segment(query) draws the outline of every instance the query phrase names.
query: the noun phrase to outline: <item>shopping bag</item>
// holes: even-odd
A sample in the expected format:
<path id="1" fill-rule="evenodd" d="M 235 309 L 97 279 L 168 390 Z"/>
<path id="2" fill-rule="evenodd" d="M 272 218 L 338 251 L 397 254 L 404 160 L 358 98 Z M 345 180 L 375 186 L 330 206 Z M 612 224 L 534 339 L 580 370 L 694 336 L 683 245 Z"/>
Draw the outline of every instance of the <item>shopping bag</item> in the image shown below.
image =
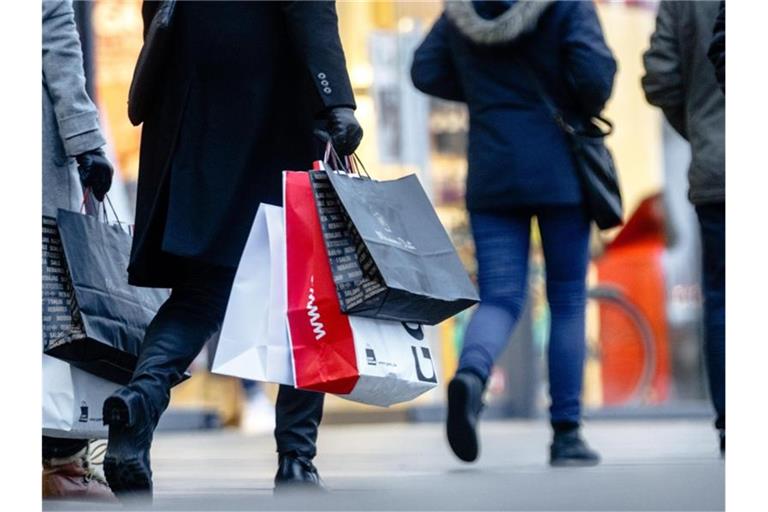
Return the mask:
<path id="1" fill-rule="evenodd" d="M 59 209 L 56 219 L 43 216 L 43 349 L 46 354 L 62 359 L 81 369 L 103 378 L 126 385 L 131 377 L 146 328 L 168 295 L 167 290 L 133 287 L 128 284 L 127 269 L 132 237 L 119 225 L 104 222 L 96 217 Z"/>
<path id="2" fill-rule="evenodd" d="M 282 207 L 265 204 L 260 204 L 237 269 L 211 368 L 211 372 L 253 380 L 290 385 L 294 384 L 290 345 L 288 339 L 286 320 L 285 275 L 285 245 Z"/>
<path id="3" fill-rule="evenodd" d="M 413 399 L 437 385 L 436 372 L 430 349 L 420 326 L 401 322 L 350 316 L 342 314 L 327 254 L 319 216 L 314 203 L 309 173 L 303 172 L 284 172 L 284 209 L 285 219 L 287 316 L 296 388 L 333 393 L 348 399 L 373 405 L 385 406 Z"/>
<path id="4" fill-rule="evenodd" d="M 479 297 L 455 249 L 416 176 L 410 175 L 392 181 L 379 181 L 340 171 L 311 172 L 312 186 L 342 311 L 351 315 L 434 325 L 477 303 Z"/>
<path id="5" fill-rule="evenodd" d="M 64 437 L 80 439 L 108 438 L 108 427 L 103 424 L 102 417 L 103 402 L 121 386 L 79 369 L 62 360 L 43 354 L 43 435 L 55 437 Z"/>

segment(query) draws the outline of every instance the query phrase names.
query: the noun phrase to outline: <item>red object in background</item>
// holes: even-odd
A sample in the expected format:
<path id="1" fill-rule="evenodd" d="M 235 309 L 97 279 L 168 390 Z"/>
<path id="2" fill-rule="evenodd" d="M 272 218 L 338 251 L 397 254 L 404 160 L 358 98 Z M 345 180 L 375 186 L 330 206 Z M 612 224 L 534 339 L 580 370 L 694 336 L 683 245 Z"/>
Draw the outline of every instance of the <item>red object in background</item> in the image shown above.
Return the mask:
<path id="1" fill-rule="evenodd" d="M 614 240 L 608 244 L 604 253 L 596 262 L 598 286 L 617 289 L 633 304 L 645 319 L 653 337 L 653 371 L 648 387 L 640 398 L 643 403 L 660 403 L 668 398 L 670 383 L 670 367 L 667 332 L 665 287 L 662 257 L 665 249 L 664 220 L 661 194 L 644 199 Z M 622 405 L 631 399 L 647 363 L 640 331 L 625 310 L 613 304 L 600 302 L 600 345 L 603 400 L 604 405 Z"/>

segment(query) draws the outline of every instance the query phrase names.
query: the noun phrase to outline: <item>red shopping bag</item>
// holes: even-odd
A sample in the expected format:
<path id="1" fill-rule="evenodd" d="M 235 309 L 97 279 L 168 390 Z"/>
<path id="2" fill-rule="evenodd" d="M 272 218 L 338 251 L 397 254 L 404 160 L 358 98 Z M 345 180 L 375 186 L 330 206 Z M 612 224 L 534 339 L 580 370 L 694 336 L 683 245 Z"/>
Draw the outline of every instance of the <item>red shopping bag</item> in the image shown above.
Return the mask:
<path id="1" fill-rule="evenodd" d="M 339 394 L 348 394 L 354 389 L 360 375 L 357 365 L 354 338 L 348 317 L 342 314 L 325 246 L 308 172 L 285 171 L 283 184 L 286 239 L 286 286 L 288 330 L 292 349 L 296 388 Z"/>

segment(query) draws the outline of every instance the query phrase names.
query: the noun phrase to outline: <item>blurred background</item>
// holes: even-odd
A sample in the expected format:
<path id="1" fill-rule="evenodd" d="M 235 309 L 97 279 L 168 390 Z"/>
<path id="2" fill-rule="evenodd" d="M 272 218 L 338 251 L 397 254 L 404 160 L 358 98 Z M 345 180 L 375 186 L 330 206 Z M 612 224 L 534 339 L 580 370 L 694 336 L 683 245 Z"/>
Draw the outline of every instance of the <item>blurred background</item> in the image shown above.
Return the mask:
<path id="1" fill-rule="evenodd" d="M 616 131 L 607 141 L 616 159 L 624 195 L 627 221 L 623 228 L 593 235 L 588 315 L 588 360 L 585 374 L 584 399 L 587 418 L 709 417 L 701 345 L 701 294 L 699 284 L 699 244 L 694 211 L 687 200 L 688 145 L 667 126 L 659 110 L 646 104 L 641 88 L 642 56 L 654 27 L 656 1 L 598 1 L 598 10 L 608 42 L 620 66 L 606 116 L 615 121 Z M 358 153 L 376 178 L 387 179 L 416 172 L 471 274 L 475 272 L 474 253 L 463 203 L 468 116 L 463 105 L 429 98 L 412 87 L 409 72 L 413 51 L 442 9 L 442 2 L 378 1 L 337 3 L 340 30 L 358 106 L 357 114 L 366 134 Z M 122 218 L 132 219 L 139 155 L 140 128 L 132 127 L 127 118 L 127 93 L 142 39 L 141 0 L 75 1 L 90 92 L 99 109 L 118 177 L 110 195 Z M 490 380 L 488 418 L 544 418 L 546 410 L 546 347 L 548 320 L 540 246 L 535 233 L 531 254 L 532 267 L 529 302 L 525 316 Z M 211 352 L 204 351 L 192 367 L 193 377 L 173 390 L 171 406 L 159 426 L 167 430 L 237 426 L 256 433 L 272 429 L 275 387 L 249 384 L 207 372 Z M 443 416 L 443 387 L 403 406 L 381 409 L 328 397 L 324 422 L 437 421 Z M 454 372 L 469 311 L 429 330 L 444 383 Z"/>

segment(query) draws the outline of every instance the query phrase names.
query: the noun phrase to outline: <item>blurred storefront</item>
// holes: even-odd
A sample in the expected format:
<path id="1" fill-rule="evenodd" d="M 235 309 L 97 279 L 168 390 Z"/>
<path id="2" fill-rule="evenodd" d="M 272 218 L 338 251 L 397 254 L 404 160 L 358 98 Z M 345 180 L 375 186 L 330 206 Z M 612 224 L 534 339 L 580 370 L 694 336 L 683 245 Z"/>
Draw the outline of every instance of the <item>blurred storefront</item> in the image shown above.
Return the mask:
<path id="1" fill-rule="evenodd" d="M 654 27 L 654 2 L 600 2 L 598 8 L 607 39 L 620 65 L 615 90 L 606 114 L 616 122 L 616 131 L 609 139 L 621 177 L 627 216 L 638 210 L 641 217 L 654 208 L 645 204 L 662 190 L 664 182 L 674 183 L 656 203 L 668 214 L 655 229 L 652 243 L 630 244 L 632 257 L 627 257 L 619 244 L 610 245 L 617 233 L 603 234 L 595 240 L 596 253 L 603 253 L 591 275 L 594 287 L 616 287 L 650 326 L 653 351 L 646 350 L 643 328 L 620 307 L 596 295 L 588 313 L 590 352 L 585 381 L 585 401 L 592 409 L 617 406 L 643 407 L 673 404 L 681 400 L 704 400 L 697 328 L 700 308 L 694 274 L 681 275 L 678 269 L 693 265 L 698 247 L 691 239 L 690 210 L 686 202 L 684 185 L 678 177 L 685 175 L 685 158 L 669 157 L 680 145 L 664 131 L 660 113 L 646 103 L 640 85 L 642 56 Z M 416 172 L 431 197 L 469 272 L 475 274 L 474 251 L 463 201 L 468 117 L 463 105 L 432 99 L 416 91 L 410 83 L 409 70 L 413 51 L 441 10 L 441 1 L 338 1 L 340 30 L 358 106 L 357 114 L 366 134 L 358 153 L 376 178 L 387 179 Z M 108 127 L 113 151 L 130 200 L 137 175 L 140 129 L 131 126 L 126 117 L 127 91 L 142 39 L 141 0 L 95 0 L 91 12 L 95 80 L 98 103 Z M 545 365 L 547 317 L 541 256 L 537 241 L 533 242 L 530 313 L 514 336 L 515 340 L 501 360 L 491 382 L 491 401 L 512 415 L 540 415 L 546 408 Z M 436 327 L 429 332 L 439 353 L 443 380 L 447 381 L 454 371 L 468 312 Z M 334 398 L 328 400 L 329 418 L 351 415 L 382 415 L 382 411 Z M 400 418 L 419 408 L 435 408 L 443 403 L 443 390 L 438 390 L 392 412 Z M 671 222 L 686 232 L 684 248 L 677 244 L 673 259 L 667 228 Z M 676 271 L 674 279 L 667 279 L 671 260 Z M 636 283 L 646 283 L 646 290 L 637 296 Z M 175 401 L 189 404 L 189 395 Z M 631 274 L 638 278 L 635 282 L 623 278 Z"/>

